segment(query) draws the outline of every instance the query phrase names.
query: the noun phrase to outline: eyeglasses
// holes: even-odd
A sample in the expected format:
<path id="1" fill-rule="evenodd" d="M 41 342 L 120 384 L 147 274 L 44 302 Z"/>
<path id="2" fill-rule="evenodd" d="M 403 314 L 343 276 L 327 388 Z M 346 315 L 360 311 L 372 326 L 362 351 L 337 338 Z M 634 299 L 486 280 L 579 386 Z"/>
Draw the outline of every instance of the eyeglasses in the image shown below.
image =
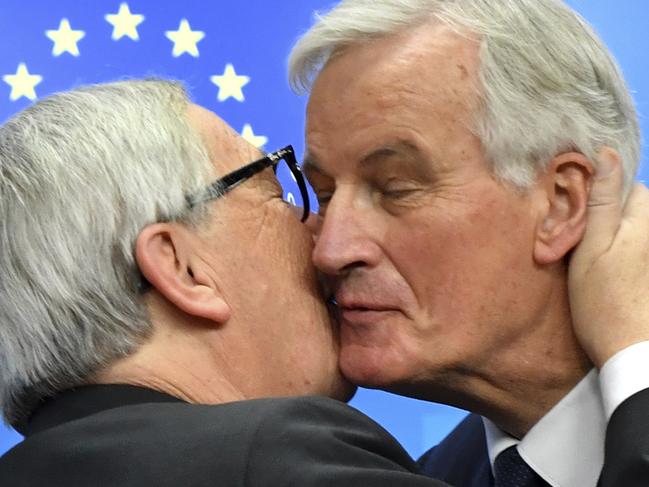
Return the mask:
<path id="1" fill-rule="evenodd" d="M 305 222 L 309 215 L 310 209 L 308 193 L 304 177 L 296 159 L 293 147 L 289 145 L 258 160 L 252 162 L 240 168 L 229 173 L 211 184 L 200 194 L 196 196 L 188 196 L 187 201 L 190 209 L 201 203 L 216 199 L 223 196 L 243 182 L 271 166 L 277 175 L 280 162 L 285 162 L 299 189 L 301 200 L 297 201 L 293 193 L 288 192 L 285 198 L 290 204 L 297 206 L 301 201 L 302 210 L 301 222 Z"/>

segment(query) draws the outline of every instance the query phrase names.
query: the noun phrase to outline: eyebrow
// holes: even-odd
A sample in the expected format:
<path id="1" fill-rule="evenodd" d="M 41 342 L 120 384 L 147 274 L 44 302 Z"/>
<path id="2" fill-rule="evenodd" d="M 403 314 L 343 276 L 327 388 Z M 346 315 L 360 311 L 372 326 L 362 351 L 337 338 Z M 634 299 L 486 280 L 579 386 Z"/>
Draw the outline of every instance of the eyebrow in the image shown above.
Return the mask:
<path id="1" fill-rule="evenodd" d="M 361 168 L 385 159 L 404 153 L 411 155 L 422 153 L 419 147 L 413 143 L 405 140 L 399 140 L 393 143 L 387 143 L 372 151 L 368 154 L 362 157 L 359 163 Z M 304 157 L 302 167 L 305 172 L 314 172 L 327 177 L 327 172 L 319 166 L 312 156 L 307 152 Z"/>
<path id="2" fill-rule="evenodd" d="M 382 159 L 387 159 L 405 152 L 410 153 L 418 151 L 416 147 L 409 143 L 401 141 L 395 144 L 388 144 L 372 151 L 361 159 L 360 166 L 366 166 L 370 164 L 375 163 Z"/>

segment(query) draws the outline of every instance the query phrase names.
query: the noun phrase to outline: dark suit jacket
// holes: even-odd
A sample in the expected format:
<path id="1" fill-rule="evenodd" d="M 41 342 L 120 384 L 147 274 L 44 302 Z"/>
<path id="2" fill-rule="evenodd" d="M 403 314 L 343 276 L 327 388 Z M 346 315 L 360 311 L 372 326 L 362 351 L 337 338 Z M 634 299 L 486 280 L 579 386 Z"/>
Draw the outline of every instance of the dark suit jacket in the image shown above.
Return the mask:
<path id="1" fill-rule="evenodd" d="M 608 424 L 606 435 L 605 452 L 605 461 L 598 487 L 649 487 L 649 388 L 630 397 L 616 409 Z M 493 481 L 482 420 L 479 416 L 471 414 L 454 429 L 441 443 L 424 454 L 418 462 L 426 475 L 443 480 L 456 487 L 487 487 L 493 485 Z"/>
<path id="2" fill-rule="evenodd" d="M 62 486 L 131 486 L 178 487 L 221 486 L 297 486 L 443 486 L 440 482 L 416 474 L 417 465 L 388 433 L 366 416 L 339 401 L 317 397 L 260 399 L 213 406 L 188 404 L 161 393 L 130 386 L 90 386 L 67 392 L 44 404 L 20 430 L 27 438 L 0 458 L 0 485 L 13 487 Z"/>
<path id="3" fill-rule="evenodd" d="M 418 461 L 423 471 L 429 476 L 440 479 L 456 487 L 484 487 L 493 485 L 493 478 L 488 453 L 482 418 L 474 414 L 469 414 L 441 443 L 427 451 Z"/>
<path id="4" fill-rule="evenodd" d="M 645 389 L 623 402 L 614 412 L 608 423 L 605 446 L 605 461 L 598 485 L 602 487 L 612 486 L 629 487 L 649 487 L 649 415 L 649 389 Z"/>

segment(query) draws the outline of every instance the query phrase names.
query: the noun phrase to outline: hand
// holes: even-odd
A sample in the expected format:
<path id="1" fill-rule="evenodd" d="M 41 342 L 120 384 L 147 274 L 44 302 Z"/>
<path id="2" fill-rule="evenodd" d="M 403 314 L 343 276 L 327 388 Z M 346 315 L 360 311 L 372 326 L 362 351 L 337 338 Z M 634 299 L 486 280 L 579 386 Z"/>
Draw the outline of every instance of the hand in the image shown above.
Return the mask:
<path id="1" fill-rule="evenodd" d="M 598 369 L 615 353 L 635 343 L 649 339 L 649 191 L 643 184 L 635 184 L 625 206 L 622 202 L 622 170 L 618 154 L 610 148 L 604 148 L 599 154 L 599 167 L 594 179 L 587 210 L 587 228 L 583 239 L 572 256 L 569 269 L 569 291 L 574 330 L 582 346 Z"/>

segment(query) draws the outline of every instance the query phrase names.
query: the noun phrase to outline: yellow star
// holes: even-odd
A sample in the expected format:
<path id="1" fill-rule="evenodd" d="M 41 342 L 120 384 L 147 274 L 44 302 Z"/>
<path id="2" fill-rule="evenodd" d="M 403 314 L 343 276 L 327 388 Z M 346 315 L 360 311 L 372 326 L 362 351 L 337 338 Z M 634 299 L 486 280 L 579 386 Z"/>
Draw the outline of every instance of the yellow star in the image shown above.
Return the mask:
<path id="1" fill-rule="evenodd" d="M 242 89 L 250 81 L 250 77 L 236 74 L 235 70 L 232 64 L 228 63 L 225 68 L 224 75 L 214 75 L 210 77 L 211 82 L 219 87 L 219 91 L 217 99 L 222 102 L 232 97 L 241 102 L 245 100 Z"/>
<path id="2" fill-rule="evenodd" d="M 60 22 L 58 30 L 46 30 L 46 36 L 55 43 L 54 44 L 52 52 L 53 56 L 59 56 L 66 51 L 74 56 L 79 56 L 79 50 L 77 44 L 85 35 L 85 32 L 80 30 L 72 30 L 69 22 L 67 18 L 63 18 Z"/>
<path id="3" fill-rule="evenodd" d="M 253 130 L 250 124 L 245 124 L 242 130 L 241 135 L 243 138 L 251 144 L 260 149 L 268 142 L 268 137 L 254 134 Z"/>
<path id="4" fill-rule="evenodd" d="M 194 57 L 199 57 L 199 52 L 196 44 L 205 37 L 205 33 L 202 31 L 192 31 L 188 21 L 182 18 L 177 31 L 166 31 L 166 37 L 174 43 L 172 54 L 174 57 L 178 57 L 186 52 Z"/>
<path id="5" fill-rule="evenodd" d="M 36 99 L 35 86 L 39 84 L 42 81 L 43 77 L 39 75 L 33 75 L 29 73 L 25 63 L 20 63 L 15 74 L 11 75 L 4 75 L 3 80 L 11 86 L 10 100 L 14 101 L 24 96 L 32 101 Z"/>
<path id="6" fill-rule="evenodd" d="M 112 38 L 115 42 L 124 36 L 128 37 L 135 41 L 139 40 L 137 26 L 145 20 L 145 16 L 138 14 L 132 14 L 127 3 L 121 3 L 117 14 L 109 14 L 105 15 L 105 20 L 113 26 Z"/>

